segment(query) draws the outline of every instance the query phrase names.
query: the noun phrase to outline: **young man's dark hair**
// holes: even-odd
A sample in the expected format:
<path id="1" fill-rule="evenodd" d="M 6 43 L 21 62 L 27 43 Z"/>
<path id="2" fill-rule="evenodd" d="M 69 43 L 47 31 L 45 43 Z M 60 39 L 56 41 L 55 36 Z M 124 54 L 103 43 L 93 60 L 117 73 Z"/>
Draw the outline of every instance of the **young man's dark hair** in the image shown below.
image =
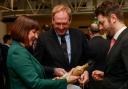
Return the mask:
<path id="1" fill-rule="evenodd" d="M 101 4 L 103 5 L 100 5 L 95 11 L 95 15 L 98 16 L 100 14 L 107 17 L 110 17 L 111 14 L 115 14 L 117 16 L 118 20 L 123 21 L 124 19 L 122 10 L 120 5 L 117 3 L 113 1 L 110 2 L 109 0 L 106 1 Z M 106 7 L 107 7 L 107 8 L 106 9 Z"/>

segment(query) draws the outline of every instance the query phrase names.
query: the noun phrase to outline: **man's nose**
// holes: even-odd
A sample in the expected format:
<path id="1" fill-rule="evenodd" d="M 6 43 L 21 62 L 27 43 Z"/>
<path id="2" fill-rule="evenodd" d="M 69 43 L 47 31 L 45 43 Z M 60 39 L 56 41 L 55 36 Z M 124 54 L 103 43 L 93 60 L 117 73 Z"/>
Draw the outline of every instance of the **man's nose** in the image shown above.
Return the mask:
<path id="1" fill-rule="evenodd" d="M 64 28 L 63 24 L 60 24 L 60 29 L 63 29 Z"/>

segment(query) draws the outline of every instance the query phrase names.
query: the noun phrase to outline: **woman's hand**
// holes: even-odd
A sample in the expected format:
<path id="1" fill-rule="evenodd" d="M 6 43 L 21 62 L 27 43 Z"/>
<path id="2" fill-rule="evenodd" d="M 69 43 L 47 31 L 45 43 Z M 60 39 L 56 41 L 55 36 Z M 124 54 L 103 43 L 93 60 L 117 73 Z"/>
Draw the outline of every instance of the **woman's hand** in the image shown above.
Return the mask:
<path id="1" fill-rule="evenodd" d="M 72 73 L 73 69 L 68 73 L 67 73 L 65 77 L 68 83 L 70 84 L 71 83 L 72 84 L 76 82 L 77 82 L 77 80 L 81 77 L 72 75 Z"/>
<path id="2" fill-rule="evenodd" d="M 59 77 L 63 76 L 66 72 L 67 73 L 63 68 L 54 68 L 54 75 L 58 77 Z"/>

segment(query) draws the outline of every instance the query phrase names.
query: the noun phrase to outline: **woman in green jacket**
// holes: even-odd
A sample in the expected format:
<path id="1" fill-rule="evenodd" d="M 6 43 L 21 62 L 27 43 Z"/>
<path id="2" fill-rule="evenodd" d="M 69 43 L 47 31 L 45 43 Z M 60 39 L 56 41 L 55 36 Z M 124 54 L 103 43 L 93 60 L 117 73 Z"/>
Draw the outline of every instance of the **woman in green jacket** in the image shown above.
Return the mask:
<path id="1" fill-rule="evenodd" d="M 37 22 L 26 16 L 19 16 L 14 23 L 11 29 L 11 36 L 13 40 L 13 42 L 10 48 L 9 49 L 7 59 L 7 66 L 9 74 L 10 80 L 10 89 L 66 89 L 68 83 L 72 83 L 78 79 L 78 76 L 71 76 L 69 73 L 69 76 L 65 79 L 57 80 L 45 79 L 45 75 L 43 67 L 40 64 L 32 55 L 31 53 L 27 51 L 26 47 L 32 46 L 33 43 L 36 39 L 38 35 L 37 33 L 38 33 L 39 26 Z"/>

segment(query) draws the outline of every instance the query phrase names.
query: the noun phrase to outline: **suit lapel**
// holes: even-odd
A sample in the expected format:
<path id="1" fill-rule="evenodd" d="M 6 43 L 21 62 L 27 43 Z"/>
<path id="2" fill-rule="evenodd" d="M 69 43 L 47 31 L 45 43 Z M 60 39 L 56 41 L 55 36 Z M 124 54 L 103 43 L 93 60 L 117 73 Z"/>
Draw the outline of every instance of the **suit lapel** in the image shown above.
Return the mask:
<path id="1" fill-rule="evenodd" d="M 77 43 L 76 38 L 76 36 L 73 31 L 72 29 L 69 30 L 70 38 L 71 50 L 71 63 L 69 64 L 73 64 L 76 59 L 76 55 L 73 55 L 76 53 L 77 49 L 76 45 L 77 47 L 76 41 Z"/>
<path id="2" fill-rule="evenodd" d="M 60 46 L 59 41 L 55 32 L 54 29 L 51 29 L 51 32 L 50 36 L 51 34 L 51 39 L 52 37 L 55 42 L 55 44 L 56 42 L 58 46 L 59 44 Z"/>
<path id="3" fill-rule="evenodd" d="M 69 60 L 66 59 L 66 58 L 64 58 L 64 54 L 62 48 L 61 48 L 58 38 L 55 32 L 54 29 L 51 29 L 51 32 L 52 33 L 50 38 L 51 38 L 51 40 L 53 41 L 54 44 L 50 44 L 51 46 L 54 45 L 53 47 L 54 47 L 54 50 L 53 51 L 55 51 L 54 53 L 55 53 L 56 56 L 56 58 L 58 61 L 61 61 L 62 63 L 67 64 L 69 63 Z M 62 55 L 58 55 L 58 53 Z M 55 44 L 55 45 L 54 44 Z"/>
<path id="4" fill-rule="evenodd" d="M 115 44 L 114 45 L 111 49 L 109 53 L 108 54 L 107 59 L 107 63 L 108 65 L 110 61 L 112 61 L 111 57 L 113 57 L 113 55 L 116 51 L 117 47 L 118 47 L 120 42 L 125 35 L 128 34 L 128 29 L 127 28 L 119 35 L 118 39 L 117 39 Z"/>

